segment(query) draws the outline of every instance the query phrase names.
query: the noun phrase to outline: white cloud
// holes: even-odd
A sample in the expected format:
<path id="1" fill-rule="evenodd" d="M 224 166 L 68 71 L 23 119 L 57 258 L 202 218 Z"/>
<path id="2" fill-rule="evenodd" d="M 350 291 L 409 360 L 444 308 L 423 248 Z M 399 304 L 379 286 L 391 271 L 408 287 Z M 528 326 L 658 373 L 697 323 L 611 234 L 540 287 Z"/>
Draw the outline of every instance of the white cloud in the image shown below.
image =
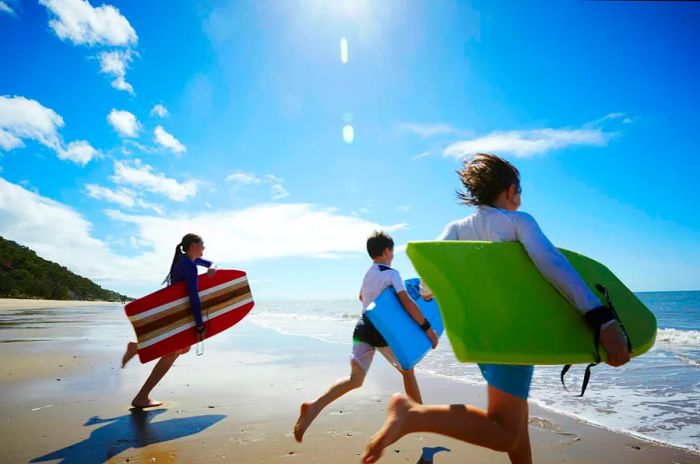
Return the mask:
<path id="1" fill-rule="evenodd" d="M 125 207 L 132 207 L 136 205 L 135 192 L 125 188 L 121 188 L 117 190 L 113 190 L 96 184 L 86 184 L 85 187 L 89 196 L 96 199 L 106 200 L 107 201 L 118 204 Z"/>
<path id="2" fill-rule="evenodd" d="M 43 106 L 39 102 L 19 96 L 12 97 L 0 96 L 0 146 L 6 150 L 23 146 L 22 139 L 31 139 L 55 150 L 59 149 L 61 144 L 57 129 L 64 125 L 63 119 L 51 109 Z"/>
<path id="3" fill-rule="evenodd" d="M 99 152 L 86 141 L 81 140 L 72 142 L 64 147 L 63 142 L 57 130 L 64 125 L 63 118 L 51 109 L 43 106 L 39 102 L 19 96 L 0 96 L 0 148 L 7 151 L 24 146 L 24 139 L 33 140 L 55 151 L 60 159 L 69 160 L 84 165 L 94 157 L 99 156 Z"/>
<path id="4" fill-rule="evenodd" d="M 443 123 L 403 123 L 398 126 L 399 130 L 417 135 L 423 138 L 427 138 L 439 135 L 454 134 L 459 132 L 452 125 Z"/>
<path id="5" fill-rule="evenodd" d="M 493 132 L 484 136 L 452 143 L 442 151 L 444 156 L 460 159 L 478 152 L 490 152 L 500 154 L 509 154 L 519 158 L 526 158 L 544 154 L 548 152 L 569 146 L 582 145 L 604 145 L 612 135 L 599 129 L 555 129 L 547 128 L 532 130 Z"/>
<path id="6" fill-rule="evenodd" d="M 120 14 L 119 10 L 111 5 L 102 5 L 94 8 L 87 0 L 39 0 L 41 4 L 50 10 L 56 17 L 50 20 L 49 24 L 59 38 L 63 40 L 68 40 L 77 45 L 85 45 L 128 46 L 135 45 L 138 40 L 136 33 L 126 18 Z"/>
<path id="7" fill-rule="evenodd" d="M 420 154 L 412 156 L 410 160 L 414 160 L 424 158 L 429 156 L 432 154 L 430 150 L 422 152 Z"/>
<path id="8" fill-rule="evenodd" d="M 95 184 L 85 184 L 87 194 L 91 197 L 100 200 L 104 200 L 128 208 L 138 207 L 154 211 L 158 214 L 163 214 L 163 210 L 161 206 L 146 201 L 139 197 L 138 193 L 129 189 L 121 187 L 115 190 Z"/>
<path id="9" fill-rule="evenodd" d="M 282 184 L 276 184 L 271 186 L 272 200 L 279 200 L 287 197 L 291 194 L 286 190 Z"/>
<path id="10" fill-rule="evenodd" d="M 211 255 L 219 262 L 242 263 L 263 259 L 348 254 L 364 254 L 366 236 L 376 229 L 392 231 L 402 228 L 404 224 L 382 225 L 338 213 L 336 210 L 309 204 L 277 204 L 261 205 L 240 210 L 217 211 L 173 217 L 160 217 L 145 215 L 129 215 L 114 211 L 109 212 L 110 217 L 126 226 L 133 225 L 133 232 L 115 228 L 123 238 L 139 247 L 140 252 L 131 256 L 117 254 L 105 241 L 95 238 L 92 233 L 93 225 L 83 216 L 70 207 L 34 193 L 0 178 L 0 235 L 34 249 L 40 256 L 59 263 L 78 273 L 109 287 L 131 285 L 157 285 L 162 281 L 171 259 L 174 246 L 186 232 L 196 231 L 204 237 Z"/>
<path id="11" fill-rule="evenodd" d="M 411 209 L 410 206 L 406 205 L 400 205 L 402 206 L 397 206 L 395 209 L 396 211 L 406 213 L 410 212 Z"/>
<path id="12" fill-rule="evenodd" d="M 151 110 L 150 113 L 151 115 L 155 115 L 161 118 L 166 118 L 169 114 L 169 113 L 167 109 L 164 105 L 160 104 L 156 104 Z"/>
<path id="13" fill-rule="evenodd" d="M 100 156 L 100 153 L 85 140 L 70 142 L 65 149 L 60 149 L 57 153 L 60 159 L 72 161 L 83 166 L 87 164 L 91 160 L 96 157 Z"/>
<path id="14" fill-rule="evenodd" d="M 132 164 L 126 161 L 114 161 L 114 174 L 111 178 L 116 184 L 124 184 L 142 188 L 147 191 L 165 196 L 171 200 L 181 202 L 192 196 L 196 195 L 198 188 L 196 182 L 191 180 L 187 181 L 181 183 L 174 179 L 166 177 L 163 173 L 157 173 L 153 171 L 153 167 L 149 165 L 143 164 L 140 160 L 136 159 Z"/>
<path id="15" fill-rule="evenodd" d="M 109 123 L 118 134 L 124 137 L 137 137 L 141 126 L 135 115 L 127 111 L 112 109 L 106 119 Z"/>
<path id="16" fill-rule="evenodd" d="M 364 253 L 366 236 L 376 229 L 392 231 L 402 228 L 404 224 L 385 226 L 354 217 L 340 214 L 334 209 L 308 204 L 263 204 L 239 210 L 203 212 L 196 215 L 177 217 L 155 217 L 139 215 L 130 215 L 113 211 L 109 213 L 113 219 L 135 225 L 138 237 L 155 248 L 162 248 L 164 256 L 172 252 L 171 242 L 176 243 L 187 231 L 196 230 L 205 238 L 208 249 L 215 250 L 222 261 L 248 262 L 263 259 L 317 256 L 333 254 Z M 281 229 L 285 234 L 278 234 Z"/>
<path id="17" fill-rule="evenodd" d="M 175 153 L 183 153 L 186 151 L 186 147 L 180 142 L 171 134 L 164 130 L 162 126 L 158 125 L 154 131 L 154 141 L 158 144 L 165 148 L 170 150 Z"/>
<path id="18" fill-rule="evenodd" d="M 256 185 L 261 183 L 261 179 L 254 175 L 256 174 L 239 171 L 229 174 L 224 181 L 232 183 L 237 186 L 246 185 Z"/>
<path id="19" fill-rule="evenodd" d="M 279 200 L 287 197 L 291 195 L 285 188 L 283 185 L 284 179 L 268 173 L 265 177 L 266 181 L 271 184 L 270 188 L 272 196 L 272 200 Z"/>
<path id="20" fill-rule="evenodd" d="M 115 89 L 125 91 L 133 95 L 134 91 L 133 86 L 125 80 L 126 71 L 132 59 L 132 52 L 128 50 L 126 51 L 117 51 L 103 52 L 98 55 L 100 62 L 100 72 L 111 76 L 114 78 L 111 84 Z"/>
<path id="21" fill-rule="evenodd" d="M 115 255 L 105 243 L 91 236 L 92 225 L 81 215 L 68 206 L 34 193 L 0 178 L 0 235 L 8 239 L 16 241 L 33 249 L 42 257 L 59 263 L 80 274 L 99 280 L 114 278 L 119 279 L 129 278 L 129 274 L 121 274 L 129 270 L 138 273 L 138 268 L 132 260 Z"/>
<path id="22" fill-rule="evenodd" d="M 287 197 L 291 195 L 285 188 L 283 184 L 284 180 L 281 178 L 272 174 L 267 174 L 262 177 L 257 176 L 256 174 L 242 171 L 237 171 L 230 174 L 225 178 L 225 181 L 233 184 L 235 188 L 240 188 L 244 186 L 265 184 L 270 186 L 271 200 L 276 201 Z"/>
<path id="23" fill-rule="evenodd" d="M 14 10 L 13 9 L 8 3 L 4 1 L 0 1 L 0 13 L 6 13 L 11 15 L 14 16 L 16 15 Z"/>

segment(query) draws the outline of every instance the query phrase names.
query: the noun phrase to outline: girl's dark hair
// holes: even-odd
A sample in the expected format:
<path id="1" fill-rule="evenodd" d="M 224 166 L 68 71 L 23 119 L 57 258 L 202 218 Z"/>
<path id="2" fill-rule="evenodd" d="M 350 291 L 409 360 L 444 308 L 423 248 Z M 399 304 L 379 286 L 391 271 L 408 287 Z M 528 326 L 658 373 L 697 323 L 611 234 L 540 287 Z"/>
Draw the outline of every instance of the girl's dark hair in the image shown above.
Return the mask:
<path id="1" fill-rule="evenodd" d="M 478 152 L 474 157 L 464 160 L 463 168 L 457 172 L 464 187 L 464 191 L 457 191 L 457 195 L 462 203 L 470 206 L 483 205 L 491 205 L 501 193 L 512 185 L 520 189 L 519 171 L 509 162 L 497 156 Z"/>
<path id="2" fill-rule="evenodd" d="M 171 264 L 170 271 L 165 279 L 163 283 L 171 284 L 171 278 L 173 270 L 180 258 L 186 254 L 190 247 L 194 243 L 202 243 L 202 238 L 195 234 L 190 234 L 185 235 L 175 249 L 175 253 Z"/>
<path id="3" fill-rule="evenodd" d="M 381 256 L 386 248 L 392 249 L 393 251 L 394 245 L 394 241 L 389 235 L 382 231 L 374 231 L 372 235 L 367 239 L 367 249 L 368 253 L 371 258 L 375 258 Z"/>

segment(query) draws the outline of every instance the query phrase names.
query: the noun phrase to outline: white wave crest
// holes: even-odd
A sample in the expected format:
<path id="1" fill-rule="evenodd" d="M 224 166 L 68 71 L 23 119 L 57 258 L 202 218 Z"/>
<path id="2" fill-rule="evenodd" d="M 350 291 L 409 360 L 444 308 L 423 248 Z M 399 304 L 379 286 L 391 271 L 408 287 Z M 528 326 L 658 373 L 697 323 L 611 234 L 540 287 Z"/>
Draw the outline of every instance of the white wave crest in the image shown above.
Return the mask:
<path id="1" fill-rule="evenodd" d="M 694 330 L 683 330 L 668 328 L 664 329 L 661 329 L 657 331 L 656 343 L 662 345 L 681 348 L 700 348 L 700 331 Z"/>

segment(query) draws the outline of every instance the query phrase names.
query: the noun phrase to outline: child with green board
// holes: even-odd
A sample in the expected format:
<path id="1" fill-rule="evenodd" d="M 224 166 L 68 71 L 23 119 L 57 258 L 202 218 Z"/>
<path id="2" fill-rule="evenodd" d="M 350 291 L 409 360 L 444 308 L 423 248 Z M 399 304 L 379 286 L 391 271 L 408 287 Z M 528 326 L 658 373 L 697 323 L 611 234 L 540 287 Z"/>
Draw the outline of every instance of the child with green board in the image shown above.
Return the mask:
<path id="1" fill-rule="evenodd" d="M 601 304 L 566 258 L 555 248 L 542 232 L 533 217 L 518 210 L 521 204 L 521 192 L 519 172 L 511 163 L 495 155 L 479 154 L 465 162 L 459 174 L 465 190 L 458 195 L 463 204 L 477 207 L 477 212 L 467 217 L 449 224 L 438 239 L 501 242 L 520 241 L 537 268 L 582 314 L 594 331 L 599 331 L 601 343 L 608 354 L 607 363 L 616 367 L 629 362 L 630 355 L 625 337 L 610 308 Z M 488 385 L 488 403 L 487 411 L 470 405 L 421 405 L 404 396 L 397 394 L 392 397 L 388 405 L 386 422 L 381 430 L 371 438 L 363 458 L 363 463 L 368 464 L 378 461 L 384 449 L 405 435 L 417 432 L 430 432 L 445 435 L 470 443 L 507 453 L 513 464 L 530 464 L 532 459 L 528 428 L 528 405 L 527 400 L 534 366 L 493 364 L 478 364 Z"/>

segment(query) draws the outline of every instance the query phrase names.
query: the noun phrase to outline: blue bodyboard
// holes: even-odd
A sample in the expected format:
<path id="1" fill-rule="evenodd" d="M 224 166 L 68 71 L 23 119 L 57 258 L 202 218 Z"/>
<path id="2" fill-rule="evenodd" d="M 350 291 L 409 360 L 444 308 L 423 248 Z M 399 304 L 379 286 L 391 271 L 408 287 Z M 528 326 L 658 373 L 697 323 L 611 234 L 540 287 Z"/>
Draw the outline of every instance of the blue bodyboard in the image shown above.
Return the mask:
<path id="1" fill-rule="evenodd" d="M 412 369 L 432 348 L 431 342 L 419 326 L 402 306 L 393 287 L 389 287 L 380 294 L 366 309 L 366 315 L 384 338 L 392 350 L 403 369 Z M 436 300 L 425 301 L 420 295 L 420 278 L 405 280 L 406 291 L 429 321 L 437 334 L 441 336 L 444 330 L 442 318 Z"/>

